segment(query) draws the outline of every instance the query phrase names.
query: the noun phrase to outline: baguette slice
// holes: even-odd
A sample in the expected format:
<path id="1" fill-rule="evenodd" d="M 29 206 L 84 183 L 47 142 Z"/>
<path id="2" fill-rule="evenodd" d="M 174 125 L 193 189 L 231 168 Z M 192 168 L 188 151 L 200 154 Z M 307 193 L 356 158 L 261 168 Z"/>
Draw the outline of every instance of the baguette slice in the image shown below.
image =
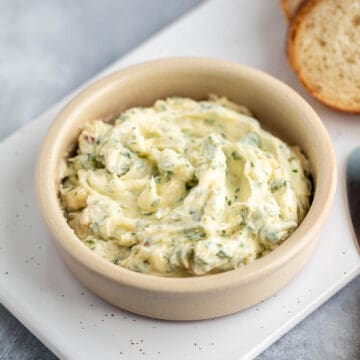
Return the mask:
<path id="1" fill-rule="evenodd" d="M 301 4 L 304 0 L 281 0 L 281 4 L 282 10 L 285 16 L 289 22 L 294 16 L 299 8 Z"/>
<path id="2" fill-rule="evenodd" d="M 360 0 L 309 0 L 300 7 L 289 28 L 287 49 L 290 63 L 302 83 L 314 97 L 324 104 L 341 111 L 355 113 L 360 113 Z"/>

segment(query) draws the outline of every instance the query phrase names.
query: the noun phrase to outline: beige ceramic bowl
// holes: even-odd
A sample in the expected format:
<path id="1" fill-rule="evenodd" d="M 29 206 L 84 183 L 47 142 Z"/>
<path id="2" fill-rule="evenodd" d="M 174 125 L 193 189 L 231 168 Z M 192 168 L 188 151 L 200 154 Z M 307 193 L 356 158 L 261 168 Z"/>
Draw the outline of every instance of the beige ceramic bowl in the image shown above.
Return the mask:
<path id="1" fill-rule="evenodd" d="M 88 288 L 105 300 L 127 310 L 150 317 L 177 320 L 187 320 L 204 319 L 229 314 L 253 305 L 275 293 L 292 279 L 306 263 L 314 249 L 321 228 L 329 211 L 334 195 L 336 184 L 336 167 L 333 149 L 326 130 L 316 113 L 296 92 L 276 79 L 259 71 L 233 63 L 207 59 L 181 58 L 156 61 L 133 66 L 105 77 L 87 88 L 74 98 L 55 119 L 44 141 L 36 166 L 36 188 L 38 203 L 44 219 L 66 264 L 75 276 Z M 65 219 L 58 201 L 59 165 L 69 147 L 74 145 L 83 125 L 90 120 L 113 117 L 126 109 L 135 106 L 150 106 L 155 100 L 174 95 L 202 99 L 211 93 L 223 95 L 238 103 L 249 107 L 265 128 L 269 129 L 289 143 L 300 145 L 311 161 L 315 186 L 314 198 L 308 214 L 297 230 L 280 246 L 269 254 L 242 268 L 214 275 L 189 278 L 166 278 L 140 274 L 117 266 L 104 260 L 93 253 L 77 238 Z"/>

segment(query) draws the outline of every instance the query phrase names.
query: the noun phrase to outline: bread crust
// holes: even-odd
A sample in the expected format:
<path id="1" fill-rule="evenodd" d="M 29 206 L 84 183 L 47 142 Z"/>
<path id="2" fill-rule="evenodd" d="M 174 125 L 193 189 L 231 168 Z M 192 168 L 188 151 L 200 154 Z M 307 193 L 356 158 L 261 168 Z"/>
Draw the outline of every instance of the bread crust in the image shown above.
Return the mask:
<path id="1" fill-rule="evenodd" d="M 283 14 L 289 23 L 291 22 L 296 13 L 302 5 L 305 0 L 300 0 L 298 5 L 295 10 L 296 11 L 291 11 L 289 4 L 289 0 L 280 0 L 280 3 Z"/>
<path id="2" fill-rule="evenodd" d="M 287 0 L 280 0 L 281 9 L 284 16 L 288 22 L 289 23 L 291 18 Z"/>
<path id="3" fill-rule="evenodd" d="M 288 29 L 287 42 L 286 46 L 288 59 L 291 66 L 297 75 L 301 83 L 313 97 L 323 104 L 335 110 L 350 114 L 360 114 L 360 104 L 354 106 L 347 106 L 333 98 L 329 98 L 316 91 L 316 88 L 307 81 L 301 70 L 301 65 L 297 61 L 297 56 L 296 39 L 298 35 L 300 25 L 306 17 L 317 5 L 326 0 L 307 0 L 303 2 L 292 20 Z"/>

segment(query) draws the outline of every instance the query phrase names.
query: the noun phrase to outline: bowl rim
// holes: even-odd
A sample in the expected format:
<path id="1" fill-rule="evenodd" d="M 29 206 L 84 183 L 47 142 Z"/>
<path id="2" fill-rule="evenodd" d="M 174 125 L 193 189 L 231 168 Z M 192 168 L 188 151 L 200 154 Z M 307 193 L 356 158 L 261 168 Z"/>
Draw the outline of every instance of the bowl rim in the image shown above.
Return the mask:
<path id="1" fill-rule="evenodd" d="M 177 57 L 150 61 L 130 66 L 105 76 L 87 86 L 70 101 L 60 112 L 52 123 L 43 141 L 37 160 L 35 168 L 35 190 L 37 203 L 43 218 L 49 229 L 57 245 L 80 264 L 95 273 L 108 279 L 129 287 L 166 293 L 201 293 L 211 291 L 220 291 L 230 287 L 255 281 L 267 274 L 277 270 L 303 250 L 319 232 L 331 207 L 336 190 L 337 176 L 335 154 L 327 130 L 317 114 L 301 96 L 286 84 L 262 71 L 236 63 L 223 60 L 193 57 Z M 105 88 L 117 80 L 155 69 L 159 71 L 164 68 L 193 70 L 204 68 L 208 71 L 216 71 L 223 70 L 235 72 L 249 78 L 255 79 L 272 86 L 288 101 L 292 101 L 295 106 L 301 107 L 306 116 L 311 122 L 311 129 L 318 133 L 318 142 L 317 151 L 321 152 L 321 157 L 327 159 L 320 165 L 324 168 L 318 175 L 317 184 L 310 209 L 302 222 L 290 237 L 278 247 L 267 255 L 239 268 L 215 274 L 200 276 L 176 278 L 138 273 L 122 267 L 115 265 L 92 252 L 75 234 L 66 221 L 58 199 L 56 182 L 54 178 L 58 165 L 57 161 L 59 157 L 58 148 L 62 138 L 58 136 L 67 127 L 71 126 L 71 117 L 76 115 L 78 105 L 91 101 L 92 97 L 97 95 Z"/>

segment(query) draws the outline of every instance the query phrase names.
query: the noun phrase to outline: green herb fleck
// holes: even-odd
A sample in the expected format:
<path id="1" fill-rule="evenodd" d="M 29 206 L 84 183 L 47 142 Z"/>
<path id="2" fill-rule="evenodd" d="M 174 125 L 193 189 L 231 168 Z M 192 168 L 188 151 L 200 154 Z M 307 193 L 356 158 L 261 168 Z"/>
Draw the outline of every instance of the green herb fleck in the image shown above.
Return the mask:
<path id="1" fill-rule="evenodd" d="M 130 159 L 131 158 L 131 154 L 130 151 L 125 151 L 121 152 L 121 154 L 122 155 Z"/>
<path id="2" fill-rule="evenodd" d="M 279 240 L 279 238 L 278 234 L 274 232 L 270 232 L 266 231 L 265 233 L 265 237 L 271 242 L 275 242 Z"/>
<path id="3" fill-rule="evenodd" d="M 215 121 L 216 120 L 212 119 L 207 118 L 203 120 L 205 121 L 204 122 L 209 125 L 214 125 Z"/>
<path id="4" fill-rule="evenodd" d="M 220 133 L 221 137 L 224 137 L 222 138 L 227 139 L 227 137 L 225 133 L 223 132 Z"/>
<path id="5" fill-rule="evenodd" d="M 115 265 L 119 265 L 119 263 L 123 260 L 121 256 L 116 257 L 113 261 L 113 262 Z"/>
<path id="6" fill-rule="evenodd" d="M 225 250 L 221 250 L 217 252 L 216 255 L 219 259 L 229 259 L 232 257 L 230 256 L 223 251 Z"/>
<path id="7" fill-rule="evenodd" d="M 260 146 L 260 140 L 258 134 L 254 133 L 255 132 L 250 132 L 241 138 L 241 142 L 258 147 Z"/>
<path id="8" fill-rule="evenodd" d="M 123 114 L 117 119 L 116 120 L 116 124 L 118 124 L 124 122 L 129 119 L 129 115 L 127 114 Z"/>
<path id="9" fill-rule="evenodd" d="M 249 209 L 247 207 L 243 207 L 243 208 L 239 210 L 239 215 L 243 216 L 241 217 L 246 217 L 249 213 Z"/>
<path id="10" fill-rule="evenodd" d="M 273 191 L 277 191 L 284 187 L 285 189 L 287 185 L 287 181 L 285 180 L 280 180 L 278 181 L 273 181 L 270 186 L 271 190 Z"/>
<path id="11" fill-rule="evenodd" d="M 98 222 L 94 222 L 90 227 L 91 232 L 97 232 L 99 229 L 99 224 Z"/>
<path id="12" fill-rule="evenodd" d="M 194 187 L 198 185 L 198 180 L 194 175 L 193 178 L 187 181 L 185 185 L 186 190 L 188 191 Z"/>
<path id="13" fill-rule="evenodd" d="M 206 235 L 203 229 L 199 227 L 199 228 L 184 229 L 184 234 L 187 239 L 195 241 L 198 241 L 205 238 L 206 236 Z"/>
<path id="14" fill-rule="evenodd" d="M 171 170 L 167 170 L 165 174 L 166 179 L 169 180 L 170 180 L 174 173 L 175 172 Z"/>
<path id="15" fill-rule="evenodd" d="M 91 166 L 97 169 L 104 168 L 103 164 L 97 159 L 96 155 L 89 153 L 87 155 L 87 161 L 90 165 Z M 87 168 L 86 164 L 85 164 L 80 161 L 82 168 Z"/>
<path id="16" fill-rule="evenodd" d="M 84 242 L 91 250 L 94 250 L 96 246 L 96 242 L 92 239 L 85 239 Z"/>
<path id="17" fill-rule="evenodd" d="M 139 267 L 139 266 L 136 265 L 131 268 L 129 269 L 135 272 L 142 273 L 142 271 Z"/>
<path id="18" fill-rule="evenodd" d="M 230 206 L 232 205 L 232 202 L 226 195 L 225 200 L 229 207 Z"/>
<path id="19" fill-rule="evenodd" d="M 236 160 L 241 160 L 241 156 L 237 151 L 233 151 L 232 154 L 231 153 L 233 159 Z"/>
<path id="20" fill-rule="evenodd" d="M 195 263 L 200 266 L 204 266 L 208 265 L 208 262 L 201 258 L 196 257 L 198 258 L 195 259 Z"/>

